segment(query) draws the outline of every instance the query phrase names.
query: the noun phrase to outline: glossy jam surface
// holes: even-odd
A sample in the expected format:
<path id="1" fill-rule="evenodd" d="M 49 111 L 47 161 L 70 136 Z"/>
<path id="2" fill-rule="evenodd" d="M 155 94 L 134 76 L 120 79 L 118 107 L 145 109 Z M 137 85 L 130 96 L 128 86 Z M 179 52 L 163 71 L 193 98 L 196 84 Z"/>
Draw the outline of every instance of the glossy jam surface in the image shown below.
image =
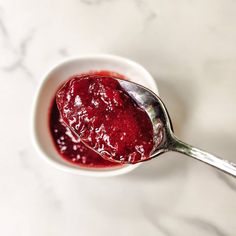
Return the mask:
<path id="1" fill-rule="evenodd" d="M 83 75 L 75 75 L 68 80 L 56 94 L 56 101 L 62 118 L 64 122 L 73 132 L 76 136 L 81 138 L 85 144 L 98 152 L 104 159 L 113 161 L 135 163 L 149 158 L 150 153 L 153 148 L 153 130 L 151 122 L 146 112 L 137 105 L 136 103 L 120 85 L 119 82 L 109 75 L 87 74 Z"/>
<path id="2" fill-rule="evenodd" d="M 119 165 L 116 163 L 104 160 L 101 156 L 87 147 L 72 133 L 68 127 L 66 127 L 60 116 L 59 111 L 57 107 L 55 99 L 54 99 L 50 110 L 49 119 L 49 126 L 53 141 L 58 152 L 64 159 L 72 163 L 83 167 L 90 168 L 118 167 Z"/>

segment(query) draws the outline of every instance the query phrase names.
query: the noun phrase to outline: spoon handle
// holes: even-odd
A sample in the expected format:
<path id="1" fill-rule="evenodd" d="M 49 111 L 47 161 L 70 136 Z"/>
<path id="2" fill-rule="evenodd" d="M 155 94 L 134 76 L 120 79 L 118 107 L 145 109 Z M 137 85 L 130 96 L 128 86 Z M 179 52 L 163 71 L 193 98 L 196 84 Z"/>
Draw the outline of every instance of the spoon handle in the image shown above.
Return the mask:
<path id="1" fill-rule="evenodd" d="M 174 136 L 173 138 L 172 136 L 172 141 L 169 147 L 169 150 L 178 152 L 194 158 L 206 163 L 217 168 L 226 173 L 230 174 L 235 177 L 236 177 L 236 164 L 233 163 L 226 160 L 221 159 L 209 153 L 198 148 L 192 146 L 179 140 L 179 139 Z"/>

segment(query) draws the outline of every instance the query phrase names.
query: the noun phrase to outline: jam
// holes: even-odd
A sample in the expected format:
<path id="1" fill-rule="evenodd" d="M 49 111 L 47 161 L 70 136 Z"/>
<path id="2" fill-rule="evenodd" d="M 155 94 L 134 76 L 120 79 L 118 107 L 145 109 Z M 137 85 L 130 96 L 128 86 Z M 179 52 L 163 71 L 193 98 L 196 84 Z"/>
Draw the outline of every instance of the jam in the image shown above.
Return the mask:
<path id="1" fill-rule="evenodd" d="M 103 159 L 121 163 L 125 162 L 134 163 L 148 159 L 153 148 L 153 131 L 152 124 L 146 112 L 141 108 L 137 104 L 121 86 L 112 74 L 102 74 L 92 74 L 74 75 L 60 88 L 56 95 L 56 101 L 62 120 L 67 127 L 64 127 L 64 132 L 67 130 L 76 139 L 80 139 L 87 146 L 98 153 Z M 77 155 L 81 156 L 79 152 L 70 147 L 62 151 L 73 156 Z M 89 148 L 86 152 L 92 152 Z M 53 121 L 50 125 L 53 126 Z M 55 138 L 55 131 L 53 135 Z M 62 147 L 65 148 L 64 143 Z"/>
<path id="2" fill-rule="evenodd" d="M 55 97 L 50 110 L 49 118 L 49 122 L 50 132 L 52 136 L 53 141 L 58 152 L 62 158 L 74 164 L 82 167 L 91 168 L 117 167 L 121 165 L 119 164 L 105 160 L 102 157 L 92 150 L 84 145 L 71 131 L 64 123 L 61 118 L 56 104 Z"/>

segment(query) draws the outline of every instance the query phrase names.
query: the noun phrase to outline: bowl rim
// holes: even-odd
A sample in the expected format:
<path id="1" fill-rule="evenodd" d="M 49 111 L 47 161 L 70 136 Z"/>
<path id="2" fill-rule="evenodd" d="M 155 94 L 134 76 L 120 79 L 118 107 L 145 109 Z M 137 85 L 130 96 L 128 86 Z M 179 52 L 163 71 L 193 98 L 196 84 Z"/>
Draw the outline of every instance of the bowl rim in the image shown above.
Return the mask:
<path id="1" fill-rule="evenodd" d="M 30 126 L 30 134 L 32 143 L 39 156 L 52 166 L 54 166 L 56 169 L 78 175 L 100 177 L 110 177 L 124 174 L 129 172 L 135 169 L 143 163 L 139 163 L 132 165 L 126 165 L 122 167 L 114 169 L 111 168 L 99 170 L 99 168 L 90 168 L 92 169 L 80 168 L 73 166 L 65 165 L 56 161 L 49 157 L 41 147 L 38 140 L 37 136 L 36 127 L 36 121 L 37 105 L 39 101 L 39 96 L 43 89 L 45 84 L 56 69 L 72 62 L 83 60 L 94 59 L 106 59 L 120 61 L 142 70 L 147 76 L 146 78 L 150 84 L 154 87 L 155 92 L 158 94 L 158 88 L 154 78 L 152 76 L 145 68 L 138 63 L 130 59 L 115 55 L 109 54 L 87 54 L 83 55 L 68 57 L 51 66 L 41 77 L 42 78 L 39 82 L 34 96 L 31 109 Z"/>

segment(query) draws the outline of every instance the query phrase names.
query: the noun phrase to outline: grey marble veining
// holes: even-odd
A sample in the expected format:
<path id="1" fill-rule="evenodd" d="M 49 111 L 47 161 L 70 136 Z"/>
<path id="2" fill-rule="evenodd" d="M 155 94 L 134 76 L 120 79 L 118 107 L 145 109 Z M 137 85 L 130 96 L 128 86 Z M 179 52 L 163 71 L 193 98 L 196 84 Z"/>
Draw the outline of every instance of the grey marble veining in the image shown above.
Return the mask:
<path id="1" fill-rule="evenodd" d="M 2 13 L 2 9 L 0 7 L 0 30 L 4 37 L 8 38 L 8 33 L 5 25 L 4 20 L 1 13 Z"/>
<path id="2" fill-rule="evenodd" d="M 80 0 L 81 3 L 88 5 L 96 5 L 94 6 L 99 5 L 100 5 L 107 2 L 111 2 L 115 0 Z"/>
<path id="3" fill-rule="evenodd" d="M 5 65 L 7 66 L 3 67 L 3 70 L 7 72 L 11 72 L 18 69 L 21 69 L 30 80 L 32 83 L 36 83 L 35 82 L 33 78 L 33 75 L 29 68 L 26 66 L 24 61 L 27 54 L 28 46 L 33 37 L 33 32 L 30 32 L 28 36 L 20 42 L 19 46 L 16 50 L 12 45 L 12 50 L 14 51 L 16 55 L 16 60 L 14 57 L 14 61 L 9 65 Z"/>
<path id="4" fill-rule="evenodd" d="M 193 218 L 185 218 L 185 222 L 186 222 L 192 225 L 197 228 L 201 229 L 207 232 L 208 235 L 225 236 L 229 235 L 226 233 L 216 225 L 211 222 L 208 221 L 203 219 Z"/>
<path id="5" fill-rule="evenodd" d="M 157 14 L 155 10 L 156 9 L 153 9 L 147 1 L 143 0 L 134 0 L 134 2 L 139 10 L 145 17 L 144 16 L 144 20 L 145 26 L 144 24 L 144 29 L 146 28 L 148 24 L 155 20 L 157 18 Z"/>
<path id="6" fill-rule="evenodd" d="M 0 31 L 2 34 L 2 39 L 5 43 L 6 46 L 7 44 L 7 49 L 12 55 L 12 61 L 7 65 L 2 66 L 2 70 L 6 72 L 11 72 L 19 69 L 23 71 L 28 79 L 33 83 L 35 83 L 33 79 L 33 75 L 29 68 L 26 66 L 24 61 L 27 53 L 28 46 L 34 35 L 33 31 L 30 31 L 28 35 L 18 44 L 20 45 L 16 47 L 12 41 L 11 37 L 10 36 L 4 20 L 3 19 L 0 10 Z"/>
<path id="7" fill-rule="evenodd" d="M 68 57 L 69 55 L 69 53 L 66 48 L 60 48 L 58 51 L 59 54 L 64 57 Z"/>

